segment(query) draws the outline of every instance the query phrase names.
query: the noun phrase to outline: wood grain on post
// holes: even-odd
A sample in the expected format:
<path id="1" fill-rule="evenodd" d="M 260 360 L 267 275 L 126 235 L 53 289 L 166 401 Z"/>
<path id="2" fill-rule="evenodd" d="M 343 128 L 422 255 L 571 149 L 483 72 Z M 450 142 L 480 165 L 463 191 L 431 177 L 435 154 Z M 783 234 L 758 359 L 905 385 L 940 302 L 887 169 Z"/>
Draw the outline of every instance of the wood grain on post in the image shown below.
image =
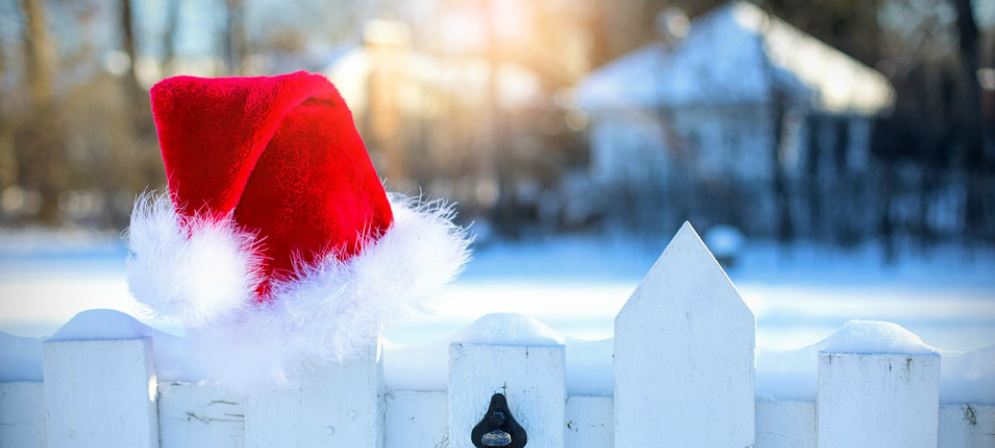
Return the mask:
<path id="1" fill-rule="evenodd" d="M 160 387 L 159 408 L 161 448 L 185 448 L 200 447 L 223 448 L 241 448 L 245 447 L 243 398 L 216 386 L 188 383 L 162 383 Z"/>

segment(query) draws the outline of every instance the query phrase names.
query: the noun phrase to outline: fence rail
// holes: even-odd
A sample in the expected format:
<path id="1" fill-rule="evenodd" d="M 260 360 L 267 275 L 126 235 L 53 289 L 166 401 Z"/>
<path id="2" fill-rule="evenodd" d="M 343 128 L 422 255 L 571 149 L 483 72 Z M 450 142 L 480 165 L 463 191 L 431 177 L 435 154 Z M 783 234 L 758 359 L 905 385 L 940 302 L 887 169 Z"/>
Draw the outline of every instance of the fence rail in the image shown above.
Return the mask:
<path id="1" fill-rule="evenodd" d="M 629 300 L 616 320 L 614 396 L 572 396 L 565 391 L 565 346 L 451 343 L 448 392 L 425 392 L 385 389 L 381 353 L 377 345 L 371 345 L 367 356 L 327 368 L 301 387 L 242 396 L 208 384 L 157 381 L 149 339 L 54 341 L 44 343 L 44 382 L 0 383 L 0 447 L 298 447 L 470 448 L 470 431 L 485 416 L 492 393 L 505 394 L 511 414 L 528 433 L 528 447 L 573 448 L 697 446 L 774 448 L 897 447 L 995 447 L 995 405 L 939 405 L 939 355 L 821 353 L 818 360 L 818 397 L 816 402 L 759 400 L 755 398 L 754 342 L 755 318 L 692 228 L 685 224 Z"/>

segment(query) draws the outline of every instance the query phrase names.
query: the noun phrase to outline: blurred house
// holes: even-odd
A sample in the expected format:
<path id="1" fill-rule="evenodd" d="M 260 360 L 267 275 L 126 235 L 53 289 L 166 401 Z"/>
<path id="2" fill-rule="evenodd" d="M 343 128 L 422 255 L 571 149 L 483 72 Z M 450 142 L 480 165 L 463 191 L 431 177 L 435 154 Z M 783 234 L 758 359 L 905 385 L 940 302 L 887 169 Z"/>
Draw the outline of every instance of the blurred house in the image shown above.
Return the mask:
<path id="1" fill-rule="evenodd" d="M 733 2 L 690 22 L 681 14 L 666 10 L 658 19 L 660 38 L 598 69 L 581 82 L 577 89 L 578 106 L 590 116 L 590 169 L 594 189 L 605 194 L 606 207 L 625 208 L 628 221 L 623 224 L 650 231 L 691 219 L 700 227 L 722 224 L 736 225 L 752 235 L 771 236 L 786 232 L 801 236 L 827 218 L 826 213 L 845 213 L 854 226 L 870 225 L 871 216 L 861 217 L 811 200 L 832 196 L 831 188 L 860 188 L 857 183 L 840 182 L 844 178 L 862 182 L 872 181 L 869 147 L 873 118 L 890 110 L 895 99 L 894 89 L 881 74 L 747 2 Z"/>

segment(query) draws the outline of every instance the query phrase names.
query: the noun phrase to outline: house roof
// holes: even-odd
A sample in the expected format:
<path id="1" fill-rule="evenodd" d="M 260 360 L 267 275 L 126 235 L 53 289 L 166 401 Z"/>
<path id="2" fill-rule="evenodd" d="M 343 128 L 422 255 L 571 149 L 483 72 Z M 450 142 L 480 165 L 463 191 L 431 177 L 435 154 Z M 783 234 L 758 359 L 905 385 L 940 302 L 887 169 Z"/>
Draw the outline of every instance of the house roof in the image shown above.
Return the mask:
<path id="1" fill-rule="evenodd" d="M 775 86 L 788 92 L 793 101 L 821 111 L 873 115 L 889 109 L 894 101 L 894 89 L 883 75 L 750 3 L 736 0 L 695 20 L 686 38 L 671 48 L 662 42 L 651 43 L 619 58 L 590 74 L 578 86 L 579 105 L 588 111 L 702 105 L 706 106 L 768 102 Z"/>

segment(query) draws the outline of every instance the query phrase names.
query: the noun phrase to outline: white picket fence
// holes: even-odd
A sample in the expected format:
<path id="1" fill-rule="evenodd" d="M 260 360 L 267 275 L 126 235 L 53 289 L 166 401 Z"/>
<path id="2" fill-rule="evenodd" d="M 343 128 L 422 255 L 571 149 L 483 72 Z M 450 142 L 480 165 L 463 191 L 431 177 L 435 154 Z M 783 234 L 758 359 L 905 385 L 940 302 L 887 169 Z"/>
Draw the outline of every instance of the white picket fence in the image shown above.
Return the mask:
<path id="1" fill-rule="evenodd" d="M 492 394 L 504 393 L 513 416 L 527 432 L 529 448 L 747 447 L 764 448 L 943 447 L 995 447 L 995 406 L 939 406 L 939 355 L 821 353 L 818 362 L 818 402 L 768 401 L 755 399 L 755 317 L 689 224 L 684 226 L 623 308 L 615 321 L 614 396 L 569 396 L 565 387 L 565 346 L 529 346 L 453 343 L 450 347 L 448 392 L 424 392 L 384 389 L 380 346 L 371 346 L 366 357 L 328 368 L 320 380 L 300 387 L 242 397 L 210 385 L 157 381 L 150 342 L 144 339 L 45 342 L 43 358 L 43 383 L 0 383 L 0 447 L 105 447 L 152 448 L 233 447 L 470 448 L 472 428 L 484 417 Z"/>

